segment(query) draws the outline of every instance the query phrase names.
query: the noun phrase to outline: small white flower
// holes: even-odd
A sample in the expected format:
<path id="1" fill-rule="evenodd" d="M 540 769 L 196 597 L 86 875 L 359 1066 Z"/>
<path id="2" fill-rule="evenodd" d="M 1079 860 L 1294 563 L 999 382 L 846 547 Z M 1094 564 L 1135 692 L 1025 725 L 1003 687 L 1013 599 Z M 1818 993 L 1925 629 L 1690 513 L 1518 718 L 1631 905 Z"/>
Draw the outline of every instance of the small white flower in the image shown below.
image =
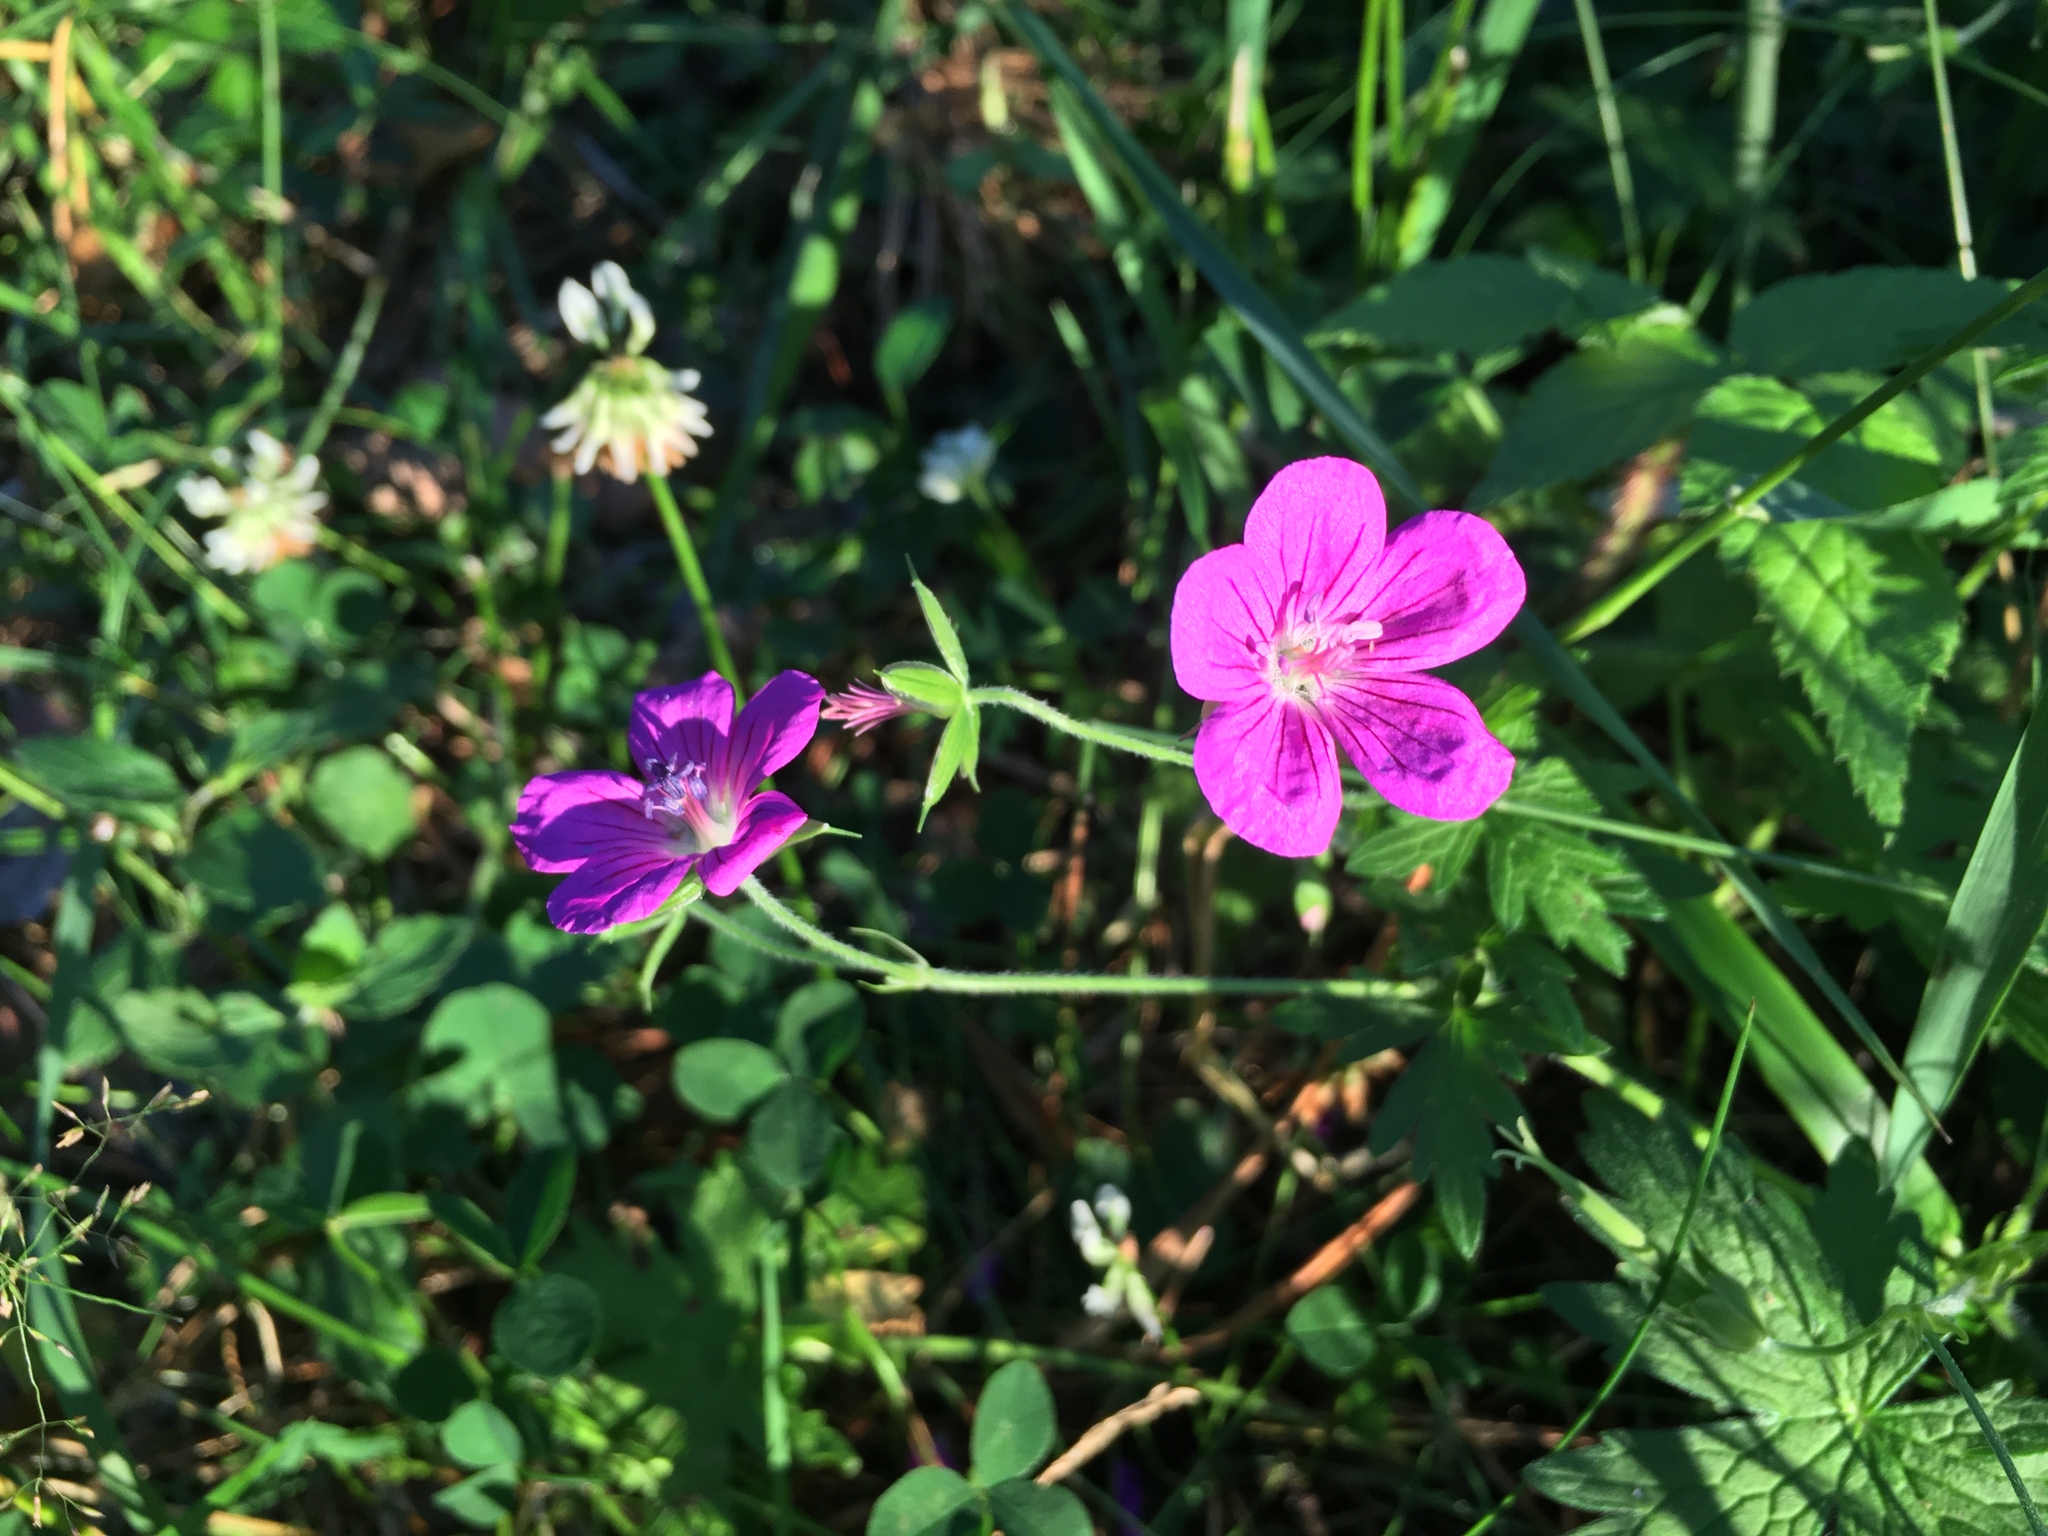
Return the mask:
<path id="1" fill-rule="evenodd" d="M 1089 1316 L 1107 1320 L 1115 1318 L 1123 1308 L 1121 1298 L 1100 1284 L 1092 1284 L 1087 1288 L 1082 1301 L 1084 1310 Z"/>
<path id="2" fill-rule="evenodd" d="M 1095 1213 L 1085 1201 L 1074 1200 L 1070 1208 L 1070 1217 L 1073 1240 L 1087 1263 L 1099 1269 L 1108 1265 L 1117 1257 L 1116 1244 L 1105 1236 L 1099 1224 Z"/>
<path id="3" fill-rule="evenodd" d="M 230 574 L 255 574 L 312 549 L 318 533 L 318 513 L 328 504 L 327 494 L 313 489 L 321 471 L 317 456 L 298 456 L 261 429 L 249 432 L 240 485 L 230 488 L 213 476 L 190 476 L 179 485 L 179 495 L 194 516 L 223 519 L 222 526 L 205 535 L 206 563 Z M 211 457 L 225 469 L 234 469 L 234 455 L 220 448 Z"/>
<path id="4" fill-rule="evenodd" d="M 541 426 L 558 432 L 551 445 L 557 454 L 571 455 L 576 474 L 588 473 L 603 458 L 610 475 L 632 483 L 644 469 L 662 477 L 698 453 L 698 441 L 713 434 L 704 405 L 689 393 L 701 380 L 696 370 L 670 371 L 641 355 L 656 331 L 651 308 L 615 262 L 603 262 L 594 271 L 589 288 L 571 278 L 561 285 L 557 303 L 566 329 L 576 340 L 611 353 L 593 365 L 571 395 L 541 418 Z"/>
<path id="5" fill-rule="evenodd" d="M 984 428 L 976 423 L 937 435 L 922 453 L 919 489 L 926 497 L 944 504 L 953 504 L 978 492 L 994 462 L 996 451 L 994 440 Z"/>
<path id="6" fill-rule="evenodd" d="M 1128 1196 L 1115 1185 L 1105 1183 L 1099 1187 L 1094 1200 L 1094 1212 L 1112 1240 L 1120 1241 L 1129 1230 L 1132 1210 Z"/>
<path id="7" fill-rule="evenodd" d="M 1099 1187 L 1092 1205 L 1079 1199 L 1070 1203 L 1070 1228 L 1076 1245 L 1087 1264 L 1104 1272 L 1099 1283 L 1089 1285 L 1081 1301 L 1087 1315 L 1108 1321 L 1126 1312 L 1139 1324 L 1148 1340 L 1156 1342 L 1162 1335 L 1162 1326 L 1150 1288 L 1122 1245 L 1129 1233 L 1131 1202 L 1117 1186 L 1106 1184 Z"/>

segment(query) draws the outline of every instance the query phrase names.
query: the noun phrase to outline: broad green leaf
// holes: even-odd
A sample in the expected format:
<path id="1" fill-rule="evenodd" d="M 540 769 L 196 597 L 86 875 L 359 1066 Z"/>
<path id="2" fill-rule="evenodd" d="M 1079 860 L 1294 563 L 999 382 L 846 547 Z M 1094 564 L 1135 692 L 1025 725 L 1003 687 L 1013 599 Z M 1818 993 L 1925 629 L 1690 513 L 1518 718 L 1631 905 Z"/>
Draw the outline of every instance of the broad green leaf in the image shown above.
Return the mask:
<path id="1" fill-rule="evenodd" d="M 942 295 L 918 301 L 898 312 L 888 325 L 876 347 L 874 362 L 876 376 L 886 396 L 900 400 L 924 376 L 943 350 L 952 322 L 951 303 Z"/>
<path id="2" fill-rule="evenodd" d="M 2048 917 L 2048 724 L 2036 731 L 2046 711 L 2038 704 L 2003 778 L 1948 915 L 1939 952 L 1927 983 L 1904 1060 L 1906 1071 L 1938 1111 L 1950 1103 Z M 1931 1130 L 1916 1104 L 1901 1093 L 1893 1104 L 1890 1134 L 1882 1152 L 1886 1179 L 1895 1179 L 1917 1159 Z"/>
<path id="3" fill-rule="evenodd" d="M 1616 977 L 1626 973 L 1629 936 L 1611 916 L 1657 917 L 1663 908 L 1631 860 L 1580 832 L 1532 818 L 1492 814 L 1486 818 L 1488 884 L 1494 909 L 1503 926 L 1512 933 L 1533 916 L 1558 948 L 1577 947 Z M 1521 766 L 1512 789 L 1517 800 L 1583 816 L 1599 815 L 1600 805 L 1563 760 L 1550 758 Z"/>
<path id="4" fill-rule="evenodd" d="M 1937 553 L 1911 535 L 1860 532 L 1823 521 L 1774 526 L 1745 521 L 1729 531 L 1722 542 L 1724 556 L 1751 576 L 1781 669 L 1797 675 L 1860 794 L 1881 826 L 1897 826 L 1903 811 L 1912 733 L 1929 704 L 1934 678 L 1945 671 L 1961 639 L 1962 613 L 1945 566 Z"/>
<path id="5" fill-rule="evenodd" d="M 980 1529 L 980 1494 L 960 1475 L 944 1467 L 925 1466 L 914 1469 L 885 1490 L 872 1507 L 866 1527 L 866 1536 L 961 1536 Z"/>
<path id="6" fill-rule="evenodd" d="M 455 1351 L 438 1345 L 424 1349 L 392 1378 L 391 1389 L 394 1403 L 404 1414 L 427 1423 L 442 1423 L 462 1405 L 475 1399 L 478 1388 Z"/>
<path id="7" fill-rule="evenodd" d="M 988 1380 L 977 1403 L 972 1432 L 971 1478 L 985 1488 L 1013 1478 L 1027 1478 L 1044 1464 L 1056 1441 L 1057 1423 L 1053 1398 L 1039 1367 L 1028 1361 L 1013 1361 L 998 1369 Z"/>
<path id="8" fill-rule="evenodd" d="M 418 914 L 394 919 L 381 928 L 365 953 L 354 989 L 339 1009 L 347 1017 L 373 1021 L 397 1017 L 426 999 L 455 965 L 471 941 L 474 930 L 468 920 L 433 914 Z"/>
<path id="9" fill-rule="evenodd" d="M 1760 503 L 1775 522 L 1821 517 L 1876 521 L 1856 516 L 1923 502 L 1940 494 L 1949 474 L 1934 422 L 1917 397 L 1897 398 L 1810 460 L 1795 478 L 1769 491 Z M 1680 483 L 1687 505 L 1710 505 L 1773 468 L 1849 404 L 1877 382 L 1856 376 L 1849 391 L 1827 387 L 1841 380 L 1816 380 L 1805 393 L 1768 376 L 1739 375 L 1722 380 L 1699 402 Z"/>
<path id="10" fill-rule="evenodd" d="M 1095 1527 L 1079 1497 L 1062 1485 L 1041 1486 L 1027 1477 L 1016 1477 L 996 1484 L 988 1489 L 989 1505 L 995 1528 L 1010 1536 L 1092 1536 Z"/>
<path id="11" fill-rule="evenodd" d="M 1614 346 L 1587 346 L 1548 371 L 1535 383 L 1521 411 L 1512 418 L 1487 474 L 1467 500 L 1475 508 L 1490 506 L 1510 495 L 1600 473 L 1681 430 L 1696 403 L 1724 371 L 1712 347 L 1693 332 L 1673 324 L 1635 327 Z"/>
<path id="12" fill-rule="evenodd" d="M 518 1506 L 518 1480 L 515 1469 L 509 1465 L 493 1465 L 435 1493 L 432 1502 L 475 1530 L 493 1530 L 509 1520 Z"/>
<path id="13" fill-rule="evenodd" d="M 1896 1403 L 1928 1353 L 1917 1309 L 1934 1295 L 1932 1254 L 1903 1228 L 1891 1247 L 1867 1244 L 1855 1256 L 1877 1273 L 1865 1305 L 1852 1308 L 1828 1241 L 1782 1181 L 1762 1177 L 1740 1146 L 1722 1143 L 1663 1309 L 1651 1322 L 1636 1365 L 1729 1416 L 1685 1428 L 1611 1433 L 1593 1447 L 1555 1453 L 1531 1470 L 1532 1485 L 1566 1505 L 1610 1516 L 1592 1528 L 1619 1536 L 1671 1536 L 1711 1529 L 1770 1535 L 1952 1536 L 1961 1531 L 2017 1530 L 2017 1501 L 1960 1397 Z M 1669 1253 L 1700 1157 L 1689 1129 L 1668 1106 L 1651 1122 L 1613 1098 L 1598 1094 L 1585 1101 L 1590 1130 L 1580 1151 L 1654 1249 Z M 1546 1294 L 1571 1322 L 1614 1347 L 1635 1330 L 1658 1269 L 1620 1247 L 1615 1284 L 1548 1287 Z M 2048 1468 L 2048 1408 L 1991 1394 L 1994 1421 L 2015 1435 L 2031 1474 Z M 1849 1201 L 1883 1229 L 1882 1209 L 1853 1194 Z M 1881 1322 L 1866 1327 L 1868 1301 L 1882 1298 Z"/>
<path id="14" fill-rule="evenodd" d="M 574 1191 L 577 1159 L 569 1149 L 557 1147 L 538 1149 L 528 1154 L 506 1189 L 504 1227 L 521 1270 L 531 1273 L 553 1244 L 566 1222 Z"/>
<path id="15" fill-rule="evenodd" d="M 1346 860 L 1346 872 L 1413 888 L 1409 894 L 1432 900 L 1455 888 L 1481 846 L 1483 827 L 1479 819 L 1457 822 L 1434 820 L 1390 810 L 1388 824 L 1359 841 Z"/>
<path id="16" fill-rule="evenodd" d="M 383 861 L 414 834 L 415 822 L 412 807 L 413 781 L 379 747 L 358 746 L 327 757 L 315 768 L 308 787 L 309 803 L 322 822 L 345 843 L 373 860 Z"/>
<path id="17" fill-rule="evenodd" d="M 838 1129 L 817 1090 L 806 1082 L 788 1081 L 769 1095 L 757 1108 L 747 1130 L 746 1153 L 752 1168 L 771 1188 L 787 1198 L 799 1194 L 821 1177 L 839 1139 Z"/>
<path id="18" fill-rule="evenodd" d="M 1414 1171 L 1417 1178 L 1432 1178 L 1445 1224 L 1460 1252 L 1468 1258 L 1477 1251 L 1484 1215 L 1486 1181 L 1495 1173 L 1493 1124 L 1512 1125 L 1521 1112 L 1517 1100 L 1502 1081 L 1503 1073 L 1517 1083 L 1527 1075 L 1523 1051 L 1543 1048 L 1543 1043 L 1493 1017 L 1484 1019 L 1461 1009 L 1453 1013 L 1402 1071 L 1372 1124 L 1371 1144 L 1376 1151 L 1389 1150 L 1406 1135 L 1414 1135 Z"/>
<path id="19" fill-rule="evenodd" d="M 254 806 L 242 806 L 209 822 L 186 858 L 186 871 L 194 884 L 213 902 L 222 907 L 253 915 L 292 911 L 316 903 L 325 894 L 312 848 L 298 831 L 279 824 Z"/>
<path id="20" fill-rule="evenodd" d="M 423 1061 L 455 1060 L 414 1084 L 407 1094 L 415 1105 L 444 1105 L 479 1125 L 498 1113 L 510 1113 L 526 1136 L 537 1146 L 558 1146 L 565 1141 L 548 1013 L 530 994 L 500 982 L 452 993 L 437 1006 L 420 1037 L 419 1050 Z"/>
<path id="21" fill-rule="evenodd" d="M 1309 333 L 1309 340 L 1319 344 L 1371 344 L 1433 352 L 1460 352 L 1476 357 L 1514 346 L 1554 326 L 1574 297 L 1572 289 L 1520 259 L 1496 254 L 1473 254 L 1442 261 L 1423 262 L 1378 285 L 1330 314 Z"/>
<path id="22" fill-rule="evenodd" d="M 492 1343 L 516 1367 L 546 1377 L 562 1375 L 588 1357 L 596 1345 L 602 1320 L 602 1307 L 596 1292 L 582 1280 L 568 1274 L 547 1274 L 520 1282 L 498 1308 L 492 1319 Z"/>
<path id="23" fill-rule="evenodd" d="M 168 1075 L 201 1083 L 239 1105 L 251 1106 L 280 1099 L 304 1088 L 327 1061 L 325 1034 L 286 1016 L 252 993 L 230 992 L 210 998 L 190 988 L 127 991 L 113 1001 L 114 1014 L 124 1043 L 145 1065 Z"/>
<path id="24" fill-rule="evenodd" d="M 694 1112 L 715 1124 L 732 1124 L 789 1077 L 788 1069 L 775 1053 L 752 1041 L 722 1038 L 697 1041 L 681 1048 L 672 1061 L 672 1082 L 678 1097 Z"/>
<path id="25" fill-rule="evenodd" d="M 785 1000 L 777 1016 L 776 1048 L 794 1072 L 823 1079 L 831 1077 L 859 1043 L 866 1017 L 861 993 L 847 982 L 834 978 L 811 982 L 799 988 Z"/>
<path id="26" fill-rule="evenodd" d="M 1962 327 L 2012 285 L 1994 280 L 1970 281 L 1952 269 L 1866 267 L 1833 273 L 1796 276 L 1767 288 L 1736 313 L 1730 331 L 1730 346 L 1745 368 L 1788 377 L 1850 369 L 1884 370 L 1897 366 Z M 1989 332 L 1985 344 L 2039 346 L 2048 343 L 2048 323 L 2035 312 L 2024 312 Z"/>
<path id="27" fill-rule="evenodd" d="M 1341 1285 L 1334 1283 L 1316 1287 L 1292 1307 L 1286 1319 L 1286 1335 L 1315 1368 L 1339 1380 L 1351 1378 L 1364 1368 L 1377 1352 L 1377 1340 L 1369 1323 Z"/>
<path id="28" fill-rule="evenodd" d="M 14 747 L 15 762 L 24 775 L 77 812 L 89 813 L 105 810 L 120 815 L 177 804 L 184 792 L 175 773 L 163 760 L 128 742 L 103 741 L 87 736 L 39 736 L 20 741 Z"/>
<path id="29" fill-rule="evenodd" d="M 453 1413 L 444 1425 L 441 1436 L 443 1448 L 451 1460 L 472 1471 L 490 1467 L 516 1465 L 522 1456 L 522 1443 L 516 1428 L 503 1411 L 479 1401 L 467 1403 Z"/>

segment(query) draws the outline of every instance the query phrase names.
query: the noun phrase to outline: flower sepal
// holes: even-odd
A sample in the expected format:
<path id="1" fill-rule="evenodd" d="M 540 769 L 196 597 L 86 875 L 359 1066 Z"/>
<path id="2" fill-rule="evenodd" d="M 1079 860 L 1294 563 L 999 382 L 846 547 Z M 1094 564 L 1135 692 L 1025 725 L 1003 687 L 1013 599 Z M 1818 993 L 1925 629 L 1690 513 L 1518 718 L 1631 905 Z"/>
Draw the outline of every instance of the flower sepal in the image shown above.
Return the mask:
<path id="1" fill-rule="evenodd" d="M 920 811 L 919 826 L 920 831 L 929 812 L 945 794 L 956 777 L 964 777 L 978 792 L 979 710 L 970 705 L 947 721 L 932 763 Z"/>
<path id="2" fill-rule="evenodd" d="M 884 687 L 903 702 L 943 720 L 949 720 L 968 707 L 966 684 L 945 669 L 927 662 L 907 661 L 884 666 L 878 675 Z"/>
<path id="3" fill-rule="evenodd" d="M 815 818 L 809 818 L 785 840 L 784 846 L 793 847 L 820 837 L 831 837 L 857 839 L 862 835 L 847 829 L 839 828 Z"/>

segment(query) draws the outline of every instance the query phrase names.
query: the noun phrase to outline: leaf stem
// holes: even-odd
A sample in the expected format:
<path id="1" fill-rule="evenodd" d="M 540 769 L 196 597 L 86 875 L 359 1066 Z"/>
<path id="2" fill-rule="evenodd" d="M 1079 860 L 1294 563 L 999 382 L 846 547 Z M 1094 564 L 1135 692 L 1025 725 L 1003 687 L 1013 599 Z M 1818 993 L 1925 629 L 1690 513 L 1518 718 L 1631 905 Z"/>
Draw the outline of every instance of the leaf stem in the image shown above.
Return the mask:
<path id="1" fill-rule="evenodd" d="M 673 547 L 679 570 L 696 608 L 713 665 L 736 689 L 741 686 L 739 674 L 718 622 L 717 612 L 697 554 L 665 475 L 649 474 L 648 481 L 659 515 Z M 550 543 L 552 548 L 554 534 L 551 528 Z"/>
<path id="2" fill-rule="evenodd" d="M 1722 1140 L 1755 1018 L 1753 1003 L 1738 1037 L 1699 1166 L 1650 1299 L 1629 1340 L 1596 1394 L 1558 1442 L 1560 1449 L 1568 1450 L 1612 1395 L 1639 1352 L 1675 1278 L 1688 1237 Z M 1464 1536 L 1482 1536 L 1512 1503 L 1520 1487 L 1519 1481 L 1489 1513 L 1469 1528 Z"/>
<path id="3" fill-rule="evenodd" d="M 1931 1329 L 1925 1334 L 1934 1352 L 1976 1419 L 1981 1433 L 1998 1460 L 2013 1489 L 2034 1536 L 2048 1536 L 2048 1529 L 2012 1458 L 2011 1454 L 1964 1374 L 1953 1359 L 1938 1333 Z"/>

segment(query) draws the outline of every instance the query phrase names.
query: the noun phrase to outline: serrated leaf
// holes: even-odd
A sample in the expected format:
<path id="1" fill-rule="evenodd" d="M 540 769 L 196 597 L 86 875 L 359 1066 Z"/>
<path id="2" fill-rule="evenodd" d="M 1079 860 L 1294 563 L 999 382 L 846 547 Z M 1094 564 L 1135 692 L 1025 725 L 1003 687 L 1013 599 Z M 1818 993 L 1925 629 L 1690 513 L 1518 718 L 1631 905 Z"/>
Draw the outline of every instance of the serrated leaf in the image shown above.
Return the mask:
<path id="1" fill-rule="evenodd" d="M 1501 1080 L 1503 1073 L 1519 1083 L 1527 1074 L 1522 1051 L 1542 1047 L 1513 1028 L 1460 1010 L 1452 1014 L 1398 1077 L 1373 1124 L 1370 1143 L 1376 1151 L 1389 1151 L 1404 1135 L 1414 1135 L 1414 1171 L 1417 1178 L 1433 1178 L 1440 1209 L 1454 1242 L 1467 1258 L 1477 1251 L 1484 1214 L 1485 1186 L 1494 1169 L 1492 1123 L 1511 1124 L 1521 1112 L 1516 1099 Z"/>
<path id="2" fill-rule="evenodd" d="M 1934 678 L 1945 671 L 1961 639 L 1962 612 L 1943 563 L 1934 550 L 1913 535 L 1860 532 L 1823 521 L 1780 526 L 1746 523 L 1730 531 L 1722 546 L 1724 557 L 1747 572 L 1757 587 L 1760 612 L 1771 627 L 1773 648 L 1782 669 L 1797 676 L 1861 796 L 1880 825 L 1894 828 L 1903 814 L 1912 732 L 1927 708 Z"/>
<path id="3" fill-rule="evenodd" d="M 1625 975 L 1629 936 L 1609 914 L 1660 917 L 1664 909 L 1629 858 L 1597 843 L 1582 831 L 1531 818 L 1494 812 L 1486 816 L 1488 888 L 1497 918 L 1510 933 L 1534 919 L 1559 948 L 1577 947 L 1614 976 Z M 1516 800 L 1588 817 L 1600 814 L 1599 802 L 1561 759 L 1547 759 L 1523 766 L 1515 777 Z"/>
<path id="4" fill-rule="evenodd" d="M 1458 822 L 1436 820 L 1391 811 L 1389 823 L 1360 841 L 1347 858 L 1346 872 L 1378 880 L 1391 880 L 1412 888 L 1410 895 L 1434 900 L 1455 888 L 1480 846 L 1483 826 L 1478 819 Z"/>
<path id="5" fill-rule="evenodd" d="M 1884 1227 L 1897 1242 L 1832 1255 L 1824 1233 L 1830 1198 L 1873 1218 L 1876 1209 L 1856 1190 L 1822 1197 L 1811 1216 L 1779 1180 L 1762 1178 L 1742 1147 L 1723 1141 L 1664 1308 L 1652 1322 L 1637 1360 L 1640 1367 L 1730 1413 L 1728 1418 L 1678 1429 L 1612 1432 L 1593 1447 L 1556 1453 L 1531 1469 L 1530 1482 L 1550 1498 L 1609 1517 L 1585 1529 L 1613 1536 L 1670 1536 L 1712 1529 L 1758 1536 L 1950 1536 L 1951 1531 L 2019 1530 L 2013 1492 L 1960 1396 L 1894 1404 L 1928 1353 L 1916 1315 L 1866 1330 L 1863 1307 L 1915 1308 L 1932 1294 L 1931 1255 L 1906 1226 Z M 1586 1101 L 1590 1131 L 1580 1150 L 1655 1248 L 1669 1253 L 1701 1155 L 1668 1107 L 1652 1121 L 1604 1094 Z M 1586 1330 L 1616 1346 L 1634 1330 L 1655 1279 L 1650 1267 L 1630 1260 L 1612 1285 L 1552 1287 L 1545 1293 Z M 1981 1396 L 2034 1478 L 2048 1468 L 2048 1404 L 2011 1402 L 1995 1387 Z M 1846 1302 L 1840 1261 L 1874 1268 L 1878 1282 L 1861 1307 Z M 1735 1348 L 1713 1322 L 1719 1312 L 1743 1307 L 1772 1345 L 1738 1331 Z"/>

